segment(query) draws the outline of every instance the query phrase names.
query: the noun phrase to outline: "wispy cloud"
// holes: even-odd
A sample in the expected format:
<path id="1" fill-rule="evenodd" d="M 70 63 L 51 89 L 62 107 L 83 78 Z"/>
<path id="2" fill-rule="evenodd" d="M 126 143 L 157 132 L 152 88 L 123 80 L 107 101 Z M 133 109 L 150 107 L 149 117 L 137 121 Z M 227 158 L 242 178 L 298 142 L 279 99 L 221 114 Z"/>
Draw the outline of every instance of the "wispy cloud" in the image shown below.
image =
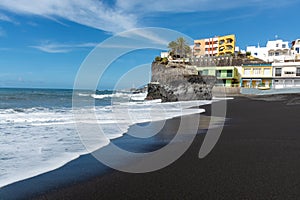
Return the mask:
<path id="1" fill-rule="evenodd" d="M 20 0 L 0 0 L 0 9 L 8 11 L 19 14 L 28 15 L 36 15 L 49 18 L 62 18 L 80 24 L 110 32 L 117 32 L 129 29 L 136 27 L 137 20 L 135 15 L 130 13 L 123 13 L 122 10 L 116 10 L 113 6 L 109 6 L 97 0 L 86 0 L 82 1 L 68 0 L 31 0 L 29 4 L 28 1 Z"/>
<path id="2" fill-rule="evenodd" d="M 6 15 L 2 13 L 0 13 L 0 21 L 3 21 L 15 23 L 13 22 L 15 21 Z"/>
<path id="3" fill-rule="evenodd" d="M 58 43 L 46 41 L 41 42 L 41 44 L 32 46 L 29 46 L 44 52 L 51 53 L 67 53 L 76 50 L 86 48 L 91 48 L 95 47 L 98 43 L 82 43 L 74 44 L 76 43 L 70 44 L 62 43 Z"/>
<path id="4" fill-rule="evenodd" d="M 30 2 L 22 0 L 0 0 L 0 10 L 8 11 L 14 13 L 22 15 L 34 15 L 44 17 L 59 22 L 61 18 L 80 24 L 112 33 L 115 33 L 131 29 L 145 26 L 143 20 L 145 16 L 152 15 L 159 12 L 162 13 L 166 12 L 177 13 L 190 12 L 215 11 L 245 7 L 271 9 L 275 7 L 279 7 L 292 4 L 298 0 L 283 1 L 281 0 L 242 0 L 229 0 L 175 0 L 171 1 L 167 0 L 149 0 L 145 1 L 141 0 L 122 0 L 108 1 L 92 0 L 31 0 Z M 5 21 L 13 21 L 4 14 L 0 14 L 0 20 Z"/>
<path id="5" fill-rule="evenodd" d="M 163 38 L 160 34 L 160 29 L 153 29 L 155 30 L 144 28 L 146 29 L 137 29 L 127 32 L 123 32 L 119 35 L 122 37 L 134 39 L 140 42 L 146 41 L 150 41 L 154 43 L 159 44 L 167 45 L 169 41 L 165 38 Z M 156 31 L 158 32 L 155 32 Z"/>
<path id="6" fill-rule="evenodd" d="M 212 11 L 223 10 L 242 7 L 260 7 L 271 8 L 293 3 L 295 0 L 288 1 L 276 0 L 271 1 L 267 0 L 230 0 L 232 1 L 224 0 L 176 0 L 172 1 L 166 0 L 159 0 L 161 1 L 153 0 L 142 1 L 140 0 L 117 0 L 116 4 L 118 8 L 123 10 L 125 12 L 138 11 L 146 13 L 161 12 L 171 12 L 175 13 L 180 12 L 185 12 L 208 11 Z"/>

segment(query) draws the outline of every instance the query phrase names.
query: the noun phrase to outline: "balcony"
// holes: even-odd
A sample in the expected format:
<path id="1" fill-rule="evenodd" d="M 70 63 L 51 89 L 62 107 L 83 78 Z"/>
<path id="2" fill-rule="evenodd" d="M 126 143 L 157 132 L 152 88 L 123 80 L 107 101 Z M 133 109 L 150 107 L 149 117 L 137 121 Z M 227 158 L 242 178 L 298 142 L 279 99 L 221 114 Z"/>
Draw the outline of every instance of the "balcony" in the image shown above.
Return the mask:
<path id="1" fill-rule="evenodd" d="M 227 45 L 229 43 L 233 43 L 233 39 L 231 38 L 227 38 L 226 41 Z"/>
<path id="2" fill-rule="evenodd" d="M 233 78 L 233 70 L 216 70 L 216 77 L 219 79 L 229 79 Z"/>
<path id="3" fill-rule="evenodd" d="M 232 50 L 233 48 L 233 46 L 231 45 L 226 45 L 226 50 Z"/>

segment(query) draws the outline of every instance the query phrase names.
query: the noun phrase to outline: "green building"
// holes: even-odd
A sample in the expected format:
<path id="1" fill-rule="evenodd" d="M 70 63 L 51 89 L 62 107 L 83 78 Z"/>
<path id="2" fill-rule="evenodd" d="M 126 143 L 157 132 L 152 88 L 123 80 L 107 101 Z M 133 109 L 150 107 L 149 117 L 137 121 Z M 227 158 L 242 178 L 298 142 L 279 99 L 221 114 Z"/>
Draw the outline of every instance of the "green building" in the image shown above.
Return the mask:
<path id="1" fill-rule="evenodd" d="M 216 76 L 217 80 L 218 80 L 217 84 L 224 85 L 227 87 L 238 87 L 239 85 L 239 74 L 237 68 L 232 66 L 222 66 L 218 67 L 197 67 L 199 74 L 203 75 L 207 75 Z"/>

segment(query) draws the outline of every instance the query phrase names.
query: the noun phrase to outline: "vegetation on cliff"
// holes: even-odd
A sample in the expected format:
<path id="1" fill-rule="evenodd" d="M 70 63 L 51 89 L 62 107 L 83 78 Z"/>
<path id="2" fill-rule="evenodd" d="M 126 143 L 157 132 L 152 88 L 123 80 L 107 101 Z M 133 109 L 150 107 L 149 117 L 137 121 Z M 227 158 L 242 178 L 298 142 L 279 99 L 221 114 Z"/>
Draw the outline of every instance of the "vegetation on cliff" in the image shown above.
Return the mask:
<path id="1" fill-rule="evenodd" d="M 169 50 L 170 48 L 170 54 L 173 58 L 173 56 L 177 57 L 182 58 L 188 57 L 191 53 L 191 49 L 187 42 L 186 41 L 183 37 L 178 37 L 176 41 L 171 41 L 168 45 Z"/>

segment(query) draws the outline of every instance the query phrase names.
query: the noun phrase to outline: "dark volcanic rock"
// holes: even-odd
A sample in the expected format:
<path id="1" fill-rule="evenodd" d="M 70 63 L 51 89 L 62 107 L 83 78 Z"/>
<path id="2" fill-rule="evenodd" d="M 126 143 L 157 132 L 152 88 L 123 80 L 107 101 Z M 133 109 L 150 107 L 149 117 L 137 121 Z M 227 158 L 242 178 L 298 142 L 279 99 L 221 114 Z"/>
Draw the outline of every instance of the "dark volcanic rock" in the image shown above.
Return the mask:
<path id="1" fill-rule="evenodd" d="M 152 82 L 148 86 L 148 92 L 147 99 L 162 99 L 162 102 L 182 101 L 195 100 L 208 100 L 212 99 L 212 88 L 216 80 L 215 76 L 203 76 L 199 75 L 196 69 L 190 66 L 183 65 L 177 64 L 172 64 L 164 65 L 157 63 L 152 63 Z"/>
<path id="2" fill-rule="evenodd" d="M 161 102 L 171 102 L 178 101 L 178 98 L 174 95 L 173 91 L 165 89 L 164 87 L 158 84 L 150 84 L 152 83 L 148 84 L 148 94 L 146 98 L 147 100 L 160 99 L 163 101 Z"/>

